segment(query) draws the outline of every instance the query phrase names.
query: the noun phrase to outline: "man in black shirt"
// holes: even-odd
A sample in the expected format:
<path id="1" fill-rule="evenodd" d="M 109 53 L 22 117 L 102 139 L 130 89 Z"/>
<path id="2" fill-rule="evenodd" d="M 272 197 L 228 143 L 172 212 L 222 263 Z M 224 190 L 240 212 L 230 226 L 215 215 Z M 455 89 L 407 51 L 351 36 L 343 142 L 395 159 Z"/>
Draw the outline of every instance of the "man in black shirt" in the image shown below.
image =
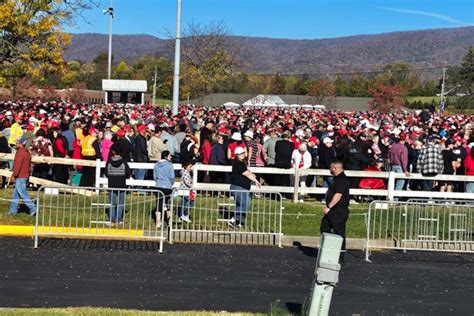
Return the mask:
<path id="1" fill-rule="evenodd" d="M 275 167 L 278 168 L 287 169 L 291 168 L 291 159 L 294 148 L 294 144 L 290 141 L 291 135 L 290 131 L 285 131 L 282 135 L 282 140 L 278 140 L 275 144 Z M 287 174 L 283 174 L 281 175 L 275 176 L 274 181 L 276 186 L 283 186 L 287 187 L 290 186 L 290 176 Z M 290 194 L 286 194 L 289 199 L 291 196 Z"/>
<path id="2" fill-rule="evenodd" d="M 445 144 L 446 148 L 442 151 L 443 159 L 444 163 L 443 174 L 454 175 L 455 173 L 455 166 L 457 166 L 457 158 L 455 154 L 453 152 L 453 144 L 454 146 L 453 140 L 450 138 L 446 140 Z M 452 192 L 452 182 L 450 181 L 440 181 L 440 191 L 443 192 Z"/>
<path id="3" fill-rule="evenodd" d="M 235 150 L 235 158 L 232 163 L 231 184 L 230 188 L 235 200 L 235 218 L 232 218 L 228 225 L 239 228 L 243 226 L 247 210 L 251 202 L 250 190 L 252 180 L 260 188 L 260 184 L 255 175 L 248 170 L 247 165 L 244 161 L 245 159 L 245 150 L 241 147 L 237 147 Z"/>
<path id="4" fill-rule="evenodd" d="M 349 193 L 350 187 L 350 182 L 348 177 L 344 173 L 342 161 L 333 161 L 330 166 L 330 171 L 334 178 L 327 191 L 326 196 L 326 206 L 323 210 L 324 215 L 321 224 L 320 229 L 321 233 L 333 233 L 339 235 L 344 238 L 342 246 L 342 250 L 345 250 L 345 236 L 346 224 L 349 214 L 349 209 L 348 209 L 350 197 Z M 341 260 L 343 260 L 343 252 L 341 255 Z"/>

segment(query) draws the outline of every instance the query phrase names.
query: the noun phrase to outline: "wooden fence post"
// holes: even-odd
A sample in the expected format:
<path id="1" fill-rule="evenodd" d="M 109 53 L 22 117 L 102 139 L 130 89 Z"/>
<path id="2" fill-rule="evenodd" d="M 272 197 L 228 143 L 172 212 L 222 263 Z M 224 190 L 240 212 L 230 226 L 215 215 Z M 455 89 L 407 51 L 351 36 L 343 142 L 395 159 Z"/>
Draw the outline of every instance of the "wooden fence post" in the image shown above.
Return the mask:
<path id="1" fill-rule="evenodd" d="M 100 187 L 101 165 L 101 161 L 100 159 L 96 159 L 96 163 L 95 178 L 95 186 L 98 190 Z"/>

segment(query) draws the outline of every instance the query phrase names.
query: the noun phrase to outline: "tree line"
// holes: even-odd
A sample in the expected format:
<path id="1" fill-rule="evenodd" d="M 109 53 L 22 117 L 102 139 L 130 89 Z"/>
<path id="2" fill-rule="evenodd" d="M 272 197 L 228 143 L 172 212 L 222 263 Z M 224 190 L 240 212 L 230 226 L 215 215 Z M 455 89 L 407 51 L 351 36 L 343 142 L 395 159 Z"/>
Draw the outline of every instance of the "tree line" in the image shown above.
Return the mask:
<path id="1" fill-rule="evenodd" d="M 410 63 L 398 62 L 355 74 L 260 74 L 251 72 L 246 63 L 251 52 L 245 51 L 238 37 L 229 37 L 225 22 L 214 22 L 206 25 L 193 22 L 186 26 L 183 32 L 180 95 L 182 99 L 200 99 L 211 93 L 276 94 L 308 95 L 313 103 L 324 103 L 331 106 L 338 96 L 359 97 L 370 97 L 373 108 L 384 111 L 404 106 L 406 96 L 434 96 L 441 91 L 440 75 L 427 78 Z M 47 92 L 65 88 L 101 90 L 102 79 L 107 77 L 107 53 L 102 53 L 90 62 L 76 60 L 64 62 L 63 51 L 70 41 L 70 35 L 63 31 L 64 24 L 94 4 L 91 0 L 58 0 L 54 1 L 4 0 L 0 5 L 0 86 L 11 90 L 13 97 L 31 97 L 37 86 Z M 157 97 L 169 100 L 172 96 L 173 61 L 162 56 L 150 56 L 146 55 L 134 62 L 113 61 L 112 79 L 148 80 L 149 93 L 152 89 L 156 68 Z M 470 47 L 459 66 L 449 68 L 444 90 L 463 95 L 457 102 L 464 107 L 472 106 L 472 93 L 474 78 L 474 49 Z"/>

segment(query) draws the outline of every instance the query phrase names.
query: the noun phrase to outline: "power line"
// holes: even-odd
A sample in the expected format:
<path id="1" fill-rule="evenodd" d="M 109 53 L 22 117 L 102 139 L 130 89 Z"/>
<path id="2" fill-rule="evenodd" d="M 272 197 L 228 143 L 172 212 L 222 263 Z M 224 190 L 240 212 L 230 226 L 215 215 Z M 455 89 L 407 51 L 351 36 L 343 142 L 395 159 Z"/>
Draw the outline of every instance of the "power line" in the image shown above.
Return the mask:
<path id="1" fill-rule="evenodd" d="M 446 65 L 444 66 L 418 67 L 405 70 L 394 70 L 396 71 L 390 69 L 384 70 L 358 71 L 342 72 L 330 72 L 308 73 L 252 73 L 248 73 L 248 75 L 267 76 L 272 76 L 278 74 L 282 76 L 323 76 L 321 75 L 327 76 L 350 75 L 377 74 L 390 72 L 399 73 L 408 73 L 417 71 L 434 70 L 442 70 L 444 67 L 449 68 L 459 67 L 459 65 Z"/>

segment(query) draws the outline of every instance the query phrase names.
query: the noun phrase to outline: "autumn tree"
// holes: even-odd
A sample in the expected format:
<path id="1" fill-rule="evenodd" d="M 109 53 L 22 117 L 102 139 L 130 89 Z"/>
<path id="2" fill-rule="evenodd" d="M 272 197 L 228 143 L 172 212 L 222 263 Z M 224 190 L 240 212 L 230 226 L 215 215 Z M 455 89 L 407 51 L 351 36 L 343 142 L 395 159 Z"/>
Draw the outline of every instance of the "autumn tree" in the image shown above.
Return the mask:
<path id="1" fill-rule="evenodd" d="M 39 93 L 38 92 L 38 87 L 29 80 L 30 79 L 24 78 L 20 78 L 16 83 L 16 96 L 19 98 L 34 98 L 38 97 Z"/>
<path id="2" fill-rule="evenodd" d="M 68 101 L 74 103 L 78 103 L 85 102 L 85 89 L 87 89 L 87 85 L 82 82 L 78 82 L 80 83 L 75 83 L 71 88 L 67 90 L 65 97 Z"/>
<path id="3" fill-rule="evenodd" d="M 461 85 L 460 90 L 466 94 L 471 95 L 474 91 L 474 48 L 472 45 L 466 54 L 463 58 L 460 66 L 459 77 L 459 84 Z"/>
<path id="4" fill-rule="evenodd" d="M 52 101 L 60 101 L 61 99 L 54 86 L 50 85 L 45 85 L 41 90 L 40 94 L 40 98 L 43 102 Z"/>
<path id="5" fill-rule="evenodd" d="M 171 98 L 172 92 L 173 66 L 170 61 L 162 57 L 154 57 L 149 55 L 145 55 L 136 61 L 132 66 L 132 79 L 139 80 L 146 80 L 148 84 L 148 92 L 151 93 L 153 88 L 155 67 L 157 71 L 157 85 L 156 96 L 167 99 Z"/>
<path id="6" fill-rule="evenodd" d="M 308 94 L 309 98 L 309 102 L 315 104 L 323 104 L 329 106 L 327 107 L 332 107 L 336 105 L 336 87 L 332 81 L 326 78 L 322 78 L 314 81 L 310 87 Z"/>
<path id="7" fill-rule="evenodd" d="M 117 79 L 121 79 L 123 80 L 127 79 L 131 79 L 132 73 L 132 69 L 124 62 L 126 61 L 122 61 L 115 67 L 113 77 Z"/>
<path id="8" fill-rule="evenodd" d="M 474 47 L 470 47 L 468 51 L 462 60 L 458 74 L 457 80 L 459 85 L 459 91 L 464 95 L 458 98 L 455 105 L 457 109 L 463 111 L 466 109 L 474 109 L 474 52 Z"/>
<path id="9" fill-rule="evenodd" d="M 404 62 L 396 62 L 398 63 L 389 64 L 383 67 L 383 72 L 375 81 L 383 81 L 387 85 L 394 86 L 398 86 L 407 91 L 415 87 L 419 82 L 418 75 L 411 64 Z"/>
<path id="10" fill-rule="evenodd" d="M 279 73 L 275 75 L 270 79 L 269 84 L 266 90 L 267 94 L 274 94 L 278 95 L 281 94 L 285 94 L 286 90 L 286 83 L 285 78 Z"/>
<path id="11" fill-rule="evenodd" d="M 42 71 L 61 71 L 63 66 L 63 49 L 70 43 L 70 35 L 63 32 L 63 26 L 66 21 L 70 21 L 72 16 L 78 14 L 84 9 L 90 7 L 92 1 L 86 0 L 3 0 L 0 4 L 0 77 L 5 78 L 9 86 L 13 88 L 11 93 L 15 94 L 15 88 L 19 79 L 25 76 L 33 78 L 40 76 Z"/>
<path id="12" fill-rule="evenodd" d="M 339 96 L 346 96 L 347 84 L 345 80 L 338 76 L 334 82 L 336 90 L 336 95 Z"/>
<path id="13" fill-rule="evenodd" d="M 249 82 L 250 82 L 248 74 L 242 72 L 238 72 L 233 74 L 228 80 L 217 83 L 216 86 L 215 92 L 220 93 L 247 93 L 249 88 Z"/>
<path id="14" fill-rule="evenodd" d="M 368 92 L 368 90 L 370 83 L 369 79 L 363 76 L 358 75 L 353 77 L 347 82 L 346 95 L 352 97 L 368 97 L 370 96 Z"/>
<path id="15" fill-rule="evenodd" d="M 381 82 L 375 82 L 372 87 L 368 89 L 368 91 L 372 97 L 372 99 L 369 103 L 371 109 L 381 112 L 388 112 L 399 109 L 405 105 L 406 91 L 402 88 L 398 86 L 392 85 L 387 85 Z"/>
<path id="16" fill-rule="evenodd" d="M 217 86 L 231 77 L 240 63 L 240 47 L 235 38 L 229 38 L 226 26 L 221 22 L 216 22 L 206 25 L 192 22 L 183 31 L 182 72 L 182 95 L 187 95 L 191 98 L 202 98 L 207 94 L 212 93 Z"/>

